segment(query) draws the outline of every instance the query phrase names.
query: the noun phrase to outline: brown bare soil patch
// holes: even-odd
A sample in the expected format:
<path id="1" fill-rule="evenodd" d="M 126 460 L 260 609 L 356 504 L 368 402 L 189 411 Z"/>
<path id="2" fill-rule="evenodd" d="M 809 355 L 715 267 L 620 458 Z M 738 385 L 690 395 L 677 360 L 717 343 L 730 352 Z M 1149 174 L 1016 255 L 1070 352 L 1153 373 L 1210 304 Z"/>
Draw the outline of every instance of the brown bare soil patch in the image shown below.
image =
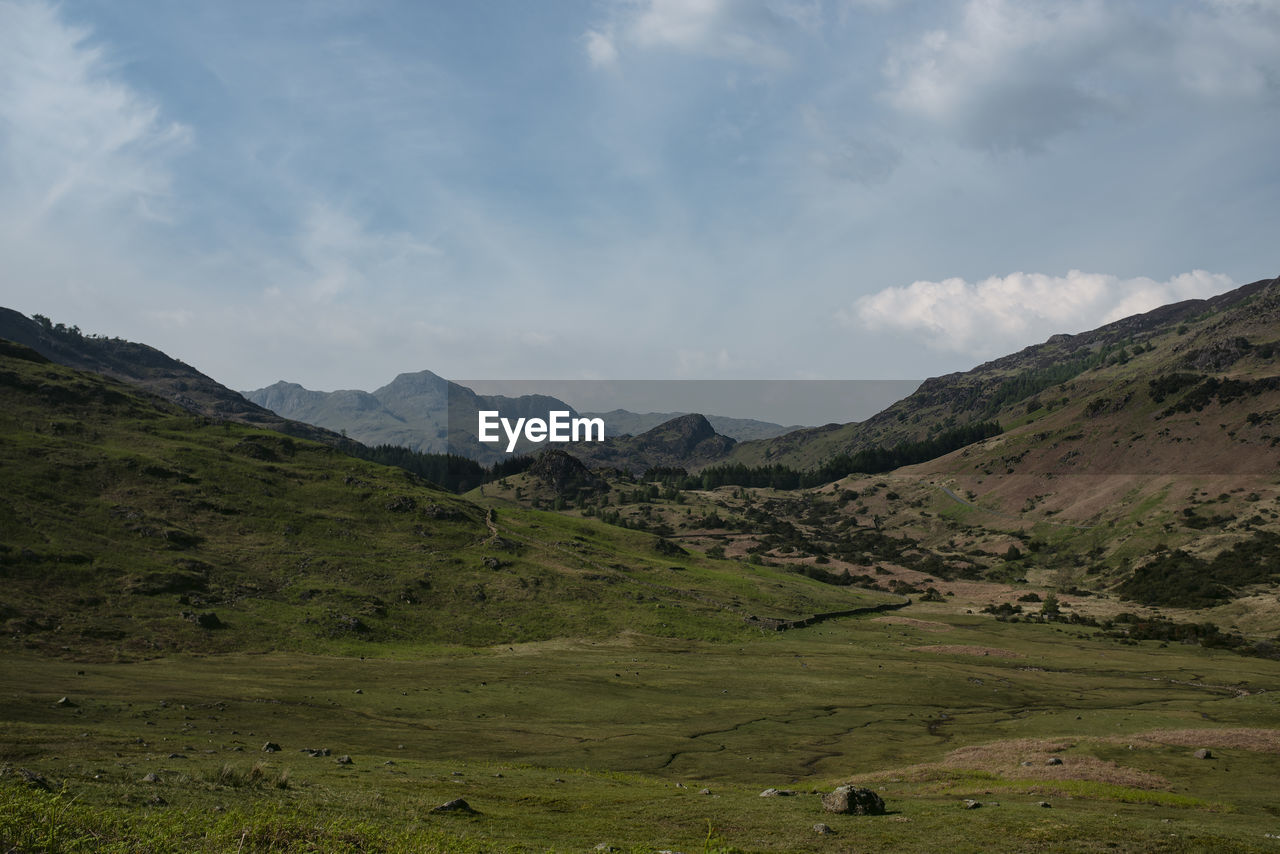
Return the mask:
<path id="1" fill-rule="evenodd" d="M 872 622 L 893 624 L 911 627 L 931 632 L 947 632 L 952 630 L 951 626 L 944 623 L 898 616 L 880 616 L 872 619 Z"/>
<path id="2" fill-rule="evenodd" d="M 1007 649 L 977 646 L 957 645 L 933 645 L 909 648 L 914 651 L 944 654 L 954 654 L 1008 658 L 1026 658 L 1023 654 Z"/>

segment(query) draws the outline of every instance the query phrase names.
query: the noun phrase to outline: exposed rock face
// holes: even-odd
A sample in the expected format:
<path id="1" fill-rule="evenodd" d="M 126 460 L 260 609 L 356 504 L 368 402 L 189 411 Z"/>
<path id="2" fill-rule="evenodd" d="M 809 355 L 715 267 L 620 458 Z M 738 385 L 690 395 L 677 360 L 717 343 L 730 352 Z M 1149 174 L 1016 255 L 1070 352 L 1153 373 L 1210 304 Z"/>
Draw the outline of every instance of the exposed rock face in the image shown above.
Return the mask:
<path id="1" fill-rule="evenodd" d="M 541 453 L 535 463 L 529 470 L 529 474 L 559 494 L 598 489 L 605 484 L 574 456 L 557 448 L 549 448 Z"/>
<path id="2" fill-rule="evenodd" d="M 1207 347 L 1189 352 L 1183 361 L 1187 367 L 1204 372 L 1223 372 L 1245 356 L 1252 348 L 1248 340 L 1239 336 L 1228 339 L 1214 342 Z"/>
<path id="3" fill-rule="evenodd" d="M 737 444 L 734 439 L 717 433 L 708 420 L 701 414 L 689 414 L 672 419 L 638 436 L 611 436 L 602 443 L 580 443 L 572 447 L 573 453 L 593 468 L 618 468 L 635 474 L 657 467 L 694 469 L 723 460 Z"/>
<path id="4" fill-rule="evenodd" d="M 225 624 L 217 617 L 216 612 L 197 613 L 189 611 L 184 611 L 181 616 L 187 620 L 193 622 L 200 627 L 211 630 L 225 627 Z"/>
<path id="5" fill-rule="evenodd" d="M 885 815 L 885 804 L 878 794 L 868 788 L 857 788 L 846 785 L 822 796 L 822 803 L 825 810 L 832 813 L 862 815 Z"/>

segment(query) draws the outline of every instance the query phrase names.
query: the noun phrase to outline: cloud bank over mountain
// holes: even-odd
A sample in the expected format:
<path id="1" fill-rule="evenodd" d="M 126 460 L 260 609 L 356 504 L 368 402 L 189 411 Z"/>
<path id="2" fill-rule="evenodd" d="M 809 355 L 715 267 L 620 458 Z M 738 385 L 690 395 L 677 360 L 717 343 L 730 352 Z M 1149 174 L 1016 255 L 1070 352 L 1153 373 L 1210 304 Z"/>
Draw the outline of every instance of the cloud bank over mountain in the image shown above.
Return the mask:
<path id="1" fill-rule="evenodd" d="M 1070 270 L 1065 276 L 1018 272 L 971 283 L 957 277 L 939 281 L 917 281 L 902 287 L 891 287 L 859 299 L 852 308 L 841 315 L 844 322 L 865 328 L 899 330 L 920 338 L 934 348 L 980 357 L 997 355 L 1061 332 L 1078 332 L 1177 301 L 1213 296 L 1236 286 L 1228 277 L 1197 270 L 1160 282 L 1142 277 L 1122 280 L 1115 276 Z"/>

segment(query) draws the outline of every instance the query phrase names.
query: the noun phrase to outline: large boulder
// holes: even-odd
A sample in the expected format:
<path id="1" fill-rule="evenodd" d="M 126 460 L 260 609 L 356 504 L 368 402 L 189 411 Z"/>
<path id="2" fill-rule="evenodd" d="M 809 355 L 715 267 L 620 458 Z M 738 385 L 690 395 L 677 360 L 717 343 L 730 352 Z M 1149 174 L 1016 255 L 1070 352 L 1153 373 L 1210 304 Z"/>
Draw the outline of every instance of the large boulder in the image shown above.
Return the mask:
<path id="1" fill-rule="evenodd" d="M 885 815 L 885 804 L 878 794 L 870 789 L 844 785 L 822 796 L 822 803 L 825 810 L 834 813 L 860 815 Z"/>

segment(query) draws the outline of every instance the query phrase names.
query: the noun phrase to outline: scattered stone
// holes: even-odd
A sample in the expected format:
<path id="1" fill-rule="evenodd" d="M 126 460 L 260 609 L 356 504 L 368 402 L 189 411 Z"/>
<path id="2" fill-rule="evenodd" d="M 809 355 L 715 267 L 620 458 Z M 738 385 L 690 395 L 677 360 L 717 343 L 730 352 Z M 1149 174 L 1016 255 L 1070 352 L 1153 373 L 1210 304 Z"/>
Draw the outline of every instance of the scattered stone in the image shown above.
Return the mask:
<path id="1" fill-rule="evenodd" d="M 281 746 L 275 742 L 267 741 L 262 748 L 262 752 L 272 753 L 281 751 Z"/>
<path id="2" fill-rule="evenodd" d="M 299 751 L 307 754 L 314 758 L 325 757 L 329 756 L 331 753 L 330 749 L 326 748 L 303 748 Z"/>
<path id="3" fill-rule="evenodd" d="M 384 765 L 385 766 L 394 766 L 396 763 L 392 760 L 387 760 L 383 763 Z"/>
<path id="4" fill-rule="evenodd" d="M 602 852 L 618 852 L 620 849 L 606 842 L 601 842 L 594 846 L 592 850 Z"/>
<path id="5" fill-rule="evenodd" d="M 431 813 L 447 813 L 478 814 L 478 811 L 471 807 L 463 798 L 454 799 L 435 807 L 430 810 Z"/>
<path id="6" fill-rule="evenodd" d="M 780 797 L 793 796 L 795 793 L 791 790 L 782 790 L 771 787 L 761 792 L 759 796 L 762 797 Z"/>
<path id="7" fill-rule="evenodd" d="M 870 789 L 845 785 L 837 788 L 833 791 L 822 796 L 822 805 L 826 811 L 835 813 L 861 815 L 884 815 L 886 806 L 880 796 Z"/>
<path id="8" fill-rule="evenodd" d="M 711 795 L 712 791 L 708 788 L 704 788 L 699 791 L 699 794 L 704 795 Z"/>
<path id="9" fill-rule="evenodd" d="M 353 692 L 356 694 L 363 694 L 363 690 L 358 688 Z"/>
<path id="10" fill-rule="evenodd" d="M 150 772 L 142 778 L 142 782 L 147 783 L 160 783 L 160 778 L 155 772 Z"/>
<path id="11" fill-rule="evenodd" d="M 64 696 L 57 700 L 54 706 L 67 708 L 68 707 L 76 707 L 76 704 L 66 696 Z"/>
<path id="12" fill-rule="evenodd" d="M 18 768 L 18 775 L 22 777 L 25 783 L 30 786 L 45 791 L 52 791 L 52 787 L 46 778 L 37 773 L 25 768 Z"/>
<path id="13" fill-rule="evenodd" d="M 823 823 L 818 823 L 813 826 L 813 831 L 819 835 L 832 835 L 836 832 L 830 827 Z"/>
<path id="14" fill-rule="evenodd" d="M 463 772 L 459 771 L 452 771 L 450 776 L 464 776 Z"/>
<path id="15" fill-rule="evenodd" d="M 1063 764 L 1063 760 L 1059 757 L 1050 757 L 1046 762 L 1046 766 L 1059 766 Z"/>
<path id="16" fill-rule="evenodd" d="M 183 754 L 175 753 L 170 753 L 168 756 L 169 759 L 187 759 Z"/>
<path id="17" fill-rule="evenodd" d="M 336 764 L 343 765 L 350 765 L 354 764 L 352 757 L 348 755 L 342 755 L 336 759 Z"/>
<path id="18" fill-rule="evenodd" d="M 1042 808 L 1051 808 L 1052 806 L 1050 802 L 1044 801 L 1040 801 L 1037 805 Z"/>
<path id="19" fill-rule="evenodd" d="M 152 796 L 148 799 L 148 803 L 155 806 L 167 806 L 168 802 L 158 794 Z"/>
<path id="20" fill-rule="evenodd" d="M 1024 767 L 1031 767 L 1035 764 L 1034 763 L 1028 760 L 1021 762 L 1021 766 Z"/>
<path id="21" fill-rule="evenodd" d="M 962 803 L 962 809 L 971 810 L 980 808 L 983 806 L 982 802 L 970 799 L 965 799 Z"/>
<path id="22" fill-rule="evenodd" d="M 218 617 L 215 612 L 206 612 L 195 616 L 194 621 L 201 628 L 213 630 L 225 627 L 225 624 Z"/>
<path id="23" fill-rule="evenodd" d="M 1195 758 L 1205 760 L 1214 758 L 1213 755 L 1209 749 L 1202 748 L 1196 750 L 1193 754 Z"/>

